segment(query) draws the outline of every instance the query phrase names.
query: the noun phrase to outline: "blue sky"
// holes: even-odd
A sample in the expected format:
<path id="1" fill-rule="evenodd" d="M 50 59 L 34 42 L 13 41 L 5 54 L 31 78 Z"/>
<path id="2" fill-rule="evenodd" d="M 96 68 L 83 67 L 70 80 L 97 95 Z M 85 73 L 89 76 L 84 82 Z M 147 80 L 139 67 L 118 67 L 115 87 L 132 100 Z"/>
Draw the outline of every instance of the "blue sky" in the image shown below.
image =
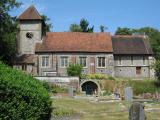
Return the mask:
<path id="1" fill-rule="evenodd" d="M 100 25 L 104 25 L 108 28 L 107 32 L 109 32 L 114 33 L 118 26 L 119 27 L 123 27 L 138 28 L 146 26 L 154 27 L 155 28 L 160 29 L 160 0 L 16 0 L 22 2 L 23 4 L 20 8 L 16 9 L 14 9 L 11 13 L 11 15 L 15 16 L 15 15 L 19 16 L 24 10 L 32 4 L 34 4 L 40 13 L 47 15 L 51 20 L 52 25 L 53 23 L 53 31 L 59 32 L 68 31 L 69 29 L 70 24 L 75 23 L 79 23 L 80 19 L 84 18 L 88 20 L 90 24 L 90 26 L 94 25 L 94 28 L 95 32 L 99 32 L 99 27 Z"/>

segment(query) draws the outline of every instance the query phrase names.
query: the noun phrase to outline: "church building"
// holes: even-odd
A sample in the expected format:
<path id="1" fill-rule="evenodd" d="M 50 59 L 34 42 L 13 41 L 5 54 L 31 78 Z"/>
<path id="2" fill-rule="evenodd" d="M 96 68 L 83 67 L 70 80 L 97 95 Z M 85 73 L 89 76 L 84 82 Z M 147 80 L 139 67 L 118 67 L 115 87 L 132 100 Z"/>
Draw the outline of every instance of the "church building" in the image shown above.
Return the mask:
<path id="1" fill-rule="evenodd" d="M 24 71 L 35 76 L 67 76 L 67 68 L 69 64 L 73 64 L 77 63 L 83 66 L 82 74 L 104 74 L 115 77 L 145 78 L 149 78 L 154 77 L 154 71 L 151 67 L 154 61 L 153 53 L 149 41 L 148 37 L 144 35 L 112 35 L 109 33 L 92 33 L 70 32 L 49 32 L 44 35 L 42 29 L 44 24 L 42 19 L 40 15 L 34 6 L 31 6 L 26 10 L 18 17 L 19 23 L 19 31 L 17 41 L 17 56 L 14 62 L 13 67 Z"/>

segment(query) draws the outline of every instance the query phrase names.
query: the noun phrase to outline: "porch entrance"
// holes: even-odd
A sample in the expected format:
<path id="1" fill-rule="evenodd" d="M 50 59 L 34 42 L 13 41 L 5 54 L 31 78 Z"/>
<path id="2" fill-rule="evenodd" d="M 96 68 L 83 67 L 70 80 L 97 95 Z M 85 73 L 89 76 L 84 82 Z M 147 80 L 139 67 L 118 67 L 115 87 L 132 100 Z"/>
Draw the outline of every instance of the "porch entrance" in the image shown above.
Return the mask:
<path id="1" fill-rule="evenodd" d="M 81 86 L 82 91 L 87 93 L 85 94 L 87 95 L 97 95 L 98 93 L 98 86 L 95 82 L 91 81 L 88 81 L 84 82 Z"/>

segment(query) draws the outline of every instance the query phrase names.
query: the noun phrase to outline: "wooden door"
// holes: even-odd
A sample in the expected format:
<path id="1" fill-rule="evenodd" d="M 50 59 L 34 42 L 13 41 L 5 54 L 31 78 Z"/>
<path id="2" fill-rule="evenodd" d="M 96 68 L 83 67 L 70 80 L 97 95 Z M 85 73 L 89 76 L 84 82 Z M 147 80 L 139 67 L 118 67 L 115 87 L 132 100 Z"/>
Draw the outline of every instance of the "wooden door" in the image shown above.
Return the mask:
<path id="1" fill-rule="evenodd" d="M 141 75 L 141 67 L 136 67 L 136 73 L 137 75 Z"/>
<path id="2" fill-rule="evenodd" d="M 95 58 L 94 57 L 90 57 L 90 64 L 89 62 L 90 70 L 90 74 L 95 74 Z"/>

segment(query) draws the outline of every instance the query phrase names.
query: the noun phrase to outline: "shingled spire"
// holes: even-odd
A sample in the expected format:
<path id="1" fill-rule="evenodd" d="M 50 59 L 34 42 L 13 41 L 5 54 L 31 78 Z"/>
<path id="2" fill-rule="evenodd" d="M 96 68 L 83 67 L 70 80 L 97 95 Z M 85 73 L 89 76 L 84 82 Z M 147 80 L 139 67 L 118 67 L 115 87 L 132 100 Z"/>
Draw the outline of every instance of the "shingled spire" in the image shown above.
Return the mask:
<path id="1" fill-rule="evenodd" d="M 22 13 L 18 18 L 20 20 L 42 20 L 42 18 L 35 7 L 33 6 L 35 5 L 32 5 Z"/>

